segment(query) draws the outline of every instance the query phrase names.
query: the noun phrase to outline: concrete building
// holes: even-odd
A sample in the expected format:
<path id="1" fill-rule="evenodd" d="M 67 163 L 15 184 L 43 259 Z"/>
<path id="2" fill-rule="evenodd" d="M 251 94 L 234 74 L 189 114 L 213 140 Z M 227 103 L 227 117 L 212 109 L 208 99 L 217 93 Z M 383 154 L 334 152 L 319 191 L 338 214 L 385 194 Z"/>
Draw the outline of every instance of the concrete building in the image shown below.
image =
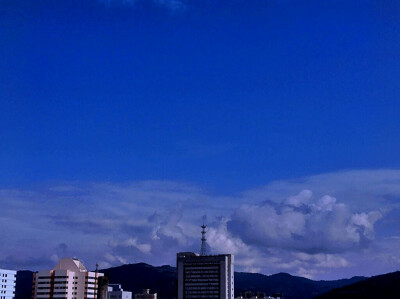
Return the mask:
<path id="1" fill-rule="evenodd" d="M 200 298 L 211 299 L 234 299 L 234 280 L 233 255 L 229 254 L 215 255 L 201 256 L 195 253 L 187 252 L 177 253 L 178 292 L 178 299 Z"/>
<path id="2" fill-rule="evenodd" d="M 143 289 L 142 293 L 138 294 L 135 294 L 135 299 L 157 299 L 157 293 L 151 294 L 150 293 L 150 289 Z"/>
<path id="3" fill-rule="evenodd" d="M 201 254 L 186 252 L 177 253 L 178 299 L 234 299 L 234 257 L 230 254 L 208 255 L 205 234 L 206 225 L 202 225 L 202 237 Z"/>
<path id="4" fill-rule="evenodd" d="M 104 273 L 89 272 L 79 260 L 74 258 L 62 258 L 59 262 L 52 270 L 45 270 L 34 273 L 33 282 L 33 290 L 32 299 L 56 299 L 60 298 L 73 299 L 98 299 L 98 278 L 104 276 Z"/>
<path id="5" fill-rule="evenodd" d="M 16 276 L 16 272 L 17 271 L 0 269 L 0 278 L 1 282 L 0 287 L 0 299 L 13 299 L 15 296 L 15 290 Z"/>
<path id="6" fill-rule="evenodd" d="M 109 284 L 108 287 L 108 299 L 132 299 L 132 292 L 124 291 L 121 286 L 120 284 Z"/>

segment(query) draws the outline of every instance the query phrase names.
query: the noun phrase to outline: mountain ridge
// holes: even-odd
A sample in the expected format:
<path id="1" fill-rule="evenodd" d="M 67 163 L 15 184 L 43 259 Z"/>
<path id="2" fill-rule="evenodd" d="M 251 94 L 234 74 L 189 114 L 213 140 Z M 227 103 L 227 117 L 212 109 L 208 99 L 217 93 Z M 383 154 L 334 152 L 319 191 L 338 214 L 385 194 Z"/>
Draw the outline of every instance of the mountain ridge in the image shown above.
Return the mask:
<path id="1" fill-rule="evenodd" d="M 323 280 L 317 281 L 301 277 L 294 276 L 284 272 L 268 275 L 257 273 L 235 272 L 235 297 L 246 291 L 263 292 L 267 295 L 275 293 L 283 293 L 286 299 L 296 298 L 299 299 L 308 299 L 320 295 L 333 289 L 357 282 L 366 279 L 366 277 L 357 276 L 352 278 L 327 281 Z M 139 292 L 144 288 L 150 288 L 153 292 L 157 292 L 159 298 L 171 299 L 176 297 L 176 268 L 168 265 L 158 266 L 154 266 L 144 263 L 139 263 L 135 264 L 127 264 L 106 269 L 98 270 L 108 275 L 110 279 L 110 283 L 119 283 L 126 291 Z"/>
<path id="2" fill-rule="evenodd" d="M 371 298 L 400 298 L 400 271 L 393 272 L 374 276 L 358 282 L 338 288 L 336 288 L 328 292 L 317 297 L 319 299 L 332 299 L 336 298 L 341 299 L 359 299 L 363 298 L 367 299 Z"/>
<path id="3" fill-rule="evenodd" d="M 329 281 L 323 280 L 312 280 L 307 278 L 295 276 L 284 272 L 268 275 L 259 273 L 235 272 L 235 297 L 246 291 L 259 292 L 264 292 L 267 296 L 276 293 L 283 293 L 285 299 L 310 299 L 339 288 L 368 279 L 365 277 L 357 276 L 347 279 L 342 279 Z M 137 263 L 133 264 L 126 264 L 99 270 L 99 272 L 106 274 L 110 279 L 110 283 L 116 283 L 121 284 L 124 290 L 133 292 L 133 294 L 138 293 L 145 288 L 150 288 L 152 292 L 156 292 L 159 299 L 172 299 L 176 297 L 177 284 L 176 281 L 176 268 L 169 265 L 154 266 L 146 263 Z M 17 272 L 17 282 L 15 299 L 30 299 L 32 280 L 32 271 L 25 270 Z"/>

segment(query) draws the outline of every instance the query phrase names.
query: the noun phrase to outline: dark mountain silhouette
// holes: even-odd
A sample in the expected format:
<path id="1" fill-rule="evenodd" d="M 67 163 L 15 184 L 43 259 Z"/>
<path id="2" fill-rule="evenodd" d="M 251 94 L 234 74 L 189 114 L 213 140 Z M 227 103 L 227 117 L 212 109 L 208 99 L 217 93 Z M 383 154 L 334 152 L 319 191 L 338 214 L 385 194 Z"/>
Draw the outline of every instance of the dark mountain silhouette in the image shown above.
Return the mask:
<path id="1" fill-rule="evenodd" d="M 235 294 L 238 295 L 247 291 L 257 292 L 258 291 L 262 292 L 268 295 L 276 293 L 282 293 L 285 299 L 295 298 L 300 299 L 312 298 L 335 288 L 347 285 L 365 279 L 364 277 L 354 277 L 350 279 L 345 279 L 330 281 L 316 281 L 305 278 L 295 276 L 285 273 L 280 273 L 268 276 L 260 274 L 237 272 L 235 275 Z"/>
<path id="2" fill-rule="evenodd" d="M 364 277 L 354 277 L 350 279 L 345 279 L 330 281 L 316 281 L 283 273 L 276 274 L 267 276 L 268 275 L 239 272 L 235 272 L 235 297 L 246 291 L 259 292 L 263 292 L 267 295 L 278 293 L 283 293 L 285 299 L 309 299 L 330 291 L 336 288 L 340 288 L 367 279 Z M 176 277 L 176 267 L 164 266 L 156 267 L 143 263 L 129 264 L 107 269 L 99 270 L 99 272 L 105 273 L 109 278 L 111 283 L 116 283 L 121 284 L 124 290 L 133 292 L 133 294 L 138 293 L 145 288 L 150 288 L 152 292 L 156 292 L 159 299 L 170 299 L 175 298 L 177 286 Z M 15 299 L 30 299 L 31 295 L 32 277 L 32 271 L 17 271 L 17 282 Z"/>
<path id="3" fill-rule="evenodd" d="M 391 273 L 385 274 L 372 277 L 356 283 L 338 288 L 331 291 L 318 297 L 318 299 L 330 299 L 337 298 L 341 299 L 347 298 L 356 299 L 361 298 L 365 299 L 374 298 L 400 298 L 400 271 Z"/>
<path id="4" fill-rule="evenodd" d="M 110 280 L 110 284 L 115 283 L 121 284 L 124 290 L 133 292 L 133 294 L 141 292 L 141 290 L 146 288 L 151 289 L 152 293 L 156 292 L 158 294 L 157 298 L 175 298 L 176 294 L 176 270 L 174 267 L 168 266 L 155 267 L 144 263 L 140 263 L 136 264 L 129 264 L 102 270 L 98 270 L 108 276 Z"/>
<path id="5" fill-rule="evenodd" d="M 357 282 L 366 278 L 364 277 L 354 277 L 350 279 L 345 279 L 330 281 L 316 281 L 283 273 L 267 276 L 268 275 L 239 272 L 235 272 L 235 296 L 246 291 L 263 292 L 269 295 L 275 293 L 283 293 L 285 299 L 295 298 L 300 299 L 312 298 L 336 288 Z M 120 283 L 124 289 L 136 293 L 145 288 L 150 288 L 153 292 L 157 292 L 159 298 L 174 298 L 176 294 L 176 268 L 169 266 L 154 267 L 143 263 L 138 264 L 132 264 L 101 270 L 99 270 L 110 277 L 110 283 Z"/>

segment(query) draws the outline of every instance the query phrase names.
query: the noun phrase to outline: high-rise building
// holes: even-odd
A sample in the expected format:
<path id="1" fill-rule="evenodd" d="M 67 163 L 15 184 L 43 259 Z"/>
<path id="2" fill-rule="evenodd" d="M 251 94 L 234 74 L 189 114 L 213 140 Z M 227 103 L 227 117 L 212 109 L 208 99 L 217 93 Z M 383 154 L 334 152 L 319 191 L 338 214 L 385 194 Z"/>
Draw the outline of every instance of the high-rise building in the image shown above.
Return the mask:
<path id="1" fill-rule="evenodd" d="M 0 299 L 13 299 L 15 296 L 15 290 L 16 276 L 16 272 L 17 271 L 0 269 L 0 278 L 1 282 L 0 287 Z"/>
<path id="2" fill-rule="evenodd" d="M 98 278 L 104 276 L 104 273 L 90 272 L 89 273 L 80 260 L 73 258 L 62 258 L 59 262 L 52 270 L 45 270 L 34 273 L 33 282 L 33 290 L 32 299 L 97 299 L 98 289 Z"/>
<path id="3" fill-rule="evenodd" d="M 205 232 L 205 224 L 202 227 L 202 238 L 201 255 L 191 252 L 183 252 L 177 253 L 178 296 L 178 299 L 234 299 L 234 258 L 232 254 L 206 255 L 207 251 Z"/>

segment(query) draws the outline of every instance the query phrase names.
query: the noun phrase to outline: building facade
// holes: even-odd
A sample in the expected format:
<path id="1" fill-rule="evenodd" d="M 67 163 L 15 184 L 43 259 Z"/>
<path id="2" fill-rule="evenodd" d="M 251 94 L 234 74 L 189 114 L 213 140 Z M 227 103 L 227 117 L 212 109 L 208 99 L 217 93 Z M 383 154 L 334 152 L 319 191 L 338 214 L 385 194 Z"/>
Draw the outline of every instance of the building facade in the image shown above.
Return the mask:
<path id="1" fill-rule="evenodd" d="M 142 293 L 136 294 L 135 295 L 135 299 L 157 299 L 157 293 L 152 294 L 150 293 L 150 289 L 143 289 Z"/>
<path id="2" fill-rule="evenodd" d="M 234 299 L 234 258 L 232 254 L 210 255 L 201 255 L 190 252 L 182 252 L 177 254 L 178 295 L 178 299 Z"/>
<path id="3" fill-rule="evenodd" d="M 91 272 L 87 271 L 82 262 L 77 259 L 69 258 L 62 258 L 59 262 L 52 270 L 45 270 L 34 273 L 33 282 L 32 299 L 98 299 L 98 278 L 104 276 L 104 273 Z"/>
<path id="4" fill-rule="evenodd" d="M 108 287 L 108 299 L 132 299 L 132 292 L 124 291 L 121 286 L 120 284 L 109 284 Z"/>
<path id="5" fill-rule="evenodd" d="M 0 287 L 0 299 L 13 299 L 15 296 L 16 273 L 16 272 L 17 271 L 0 269 L 0 278 L 1 282 Z"/>

